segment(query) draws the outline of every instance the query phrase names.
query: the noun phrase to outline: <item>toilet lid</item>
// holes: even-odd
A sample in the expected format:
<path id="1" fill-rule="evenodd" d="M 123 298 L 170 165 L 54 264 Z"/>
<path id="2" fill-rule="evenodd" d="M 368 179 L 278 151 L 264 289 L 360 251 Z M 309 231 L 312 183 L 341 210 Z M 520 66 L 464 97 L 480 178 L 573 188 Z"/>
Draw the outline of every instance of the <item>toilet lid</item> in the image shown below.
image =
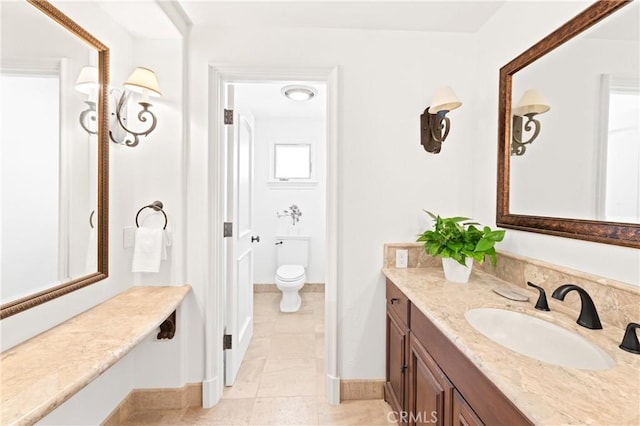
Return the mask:
<path id="1" fill-rule="evenodd" d="M 277 274 L 280 279 L 284 281 L 294 281 L 300 278 L 304 275 L 304 267 L 300 265 L 281 265 L 277 270 Z"/>

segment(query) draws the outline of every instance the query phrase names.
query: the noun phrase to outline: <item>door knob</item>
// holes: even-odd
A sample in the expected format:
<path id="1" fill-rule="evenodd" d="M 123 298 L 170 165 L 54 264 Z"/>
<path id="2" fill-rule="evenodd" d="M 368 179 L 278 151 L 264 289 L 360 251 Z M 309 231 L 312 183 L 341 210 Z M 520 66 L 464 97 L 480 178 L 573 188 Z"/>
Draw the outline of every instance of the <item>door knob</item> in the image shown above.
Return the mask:
<path id="1" fill-rule="evenodd" d="M 260 237 L 258 236 L 252 236 L 251 239 L 251 243 L 258 242 L 260 242 Z"/>

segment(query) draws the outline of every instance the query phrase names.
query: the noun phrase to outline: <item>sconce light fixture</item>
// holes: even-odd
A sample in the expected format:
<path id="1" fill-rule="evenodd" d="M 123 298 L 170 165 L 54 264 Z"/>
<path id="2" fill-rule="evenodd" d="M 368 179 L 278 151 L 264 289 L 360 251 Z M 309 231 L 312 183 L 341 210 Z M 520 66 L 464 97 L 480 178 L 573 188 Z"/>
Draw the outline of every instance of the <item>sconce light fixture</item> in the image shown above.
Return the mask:
<path id="1" fill-rule="evenodd" d="M 421 144 L 427 152 L 436 154 L 441 151 L 441 146 L 448 136 L 450 128 L 450 119 L 445 115 L 449 112 L 463 105 L 449 86 L 446 86 L 441 88 L 435 93 L 431 103 L 420 116 L 421 134 Z"/>
<path id="2" fill-rule="evenodd" d="M 531 144 L 538 136 L 540 132 L 541 126 L 540 122 L 534 118 L 537 115 L 547 112 L 550 108 L 541 92 L 536 89 L 528 89 L 523 95 L 516 106 L 513 110 L 512 127 L 511 155 L 522 155 L 525 153 L 527 144 Z M 524 132 L 532 133 L 528 140 L 523 139 Z M 526 116 L 526 122 L 522 122 Z"/>
<path id="3" fill-rule="evenodd" d="M 154 72 L 147 68 L 137 67 L 124 84 L 124 89 L 113 88 L 109 90 L 111 108 L 113 108 L 109 125 L 109 135 L 112 142 L 132 147 L 139 145 L 139 137 L 149 135 L 155 128 L 157 124 L 157 118 L 150 109 L 152 105 L 149 101 L 149 95 L 161 96 L 157 79 Z M 94 86 L 97 92 L 98 84 L 98 73 L 96 67 L 83 67 L 76 83 L 76 90 L 89 95 L 89 99 L 85 102 L 88 106 L 86 110 L 81 113 L 80 118 L 81 125 L 89 134 L 96 134 L 95 130 L 91 130 L 90 122 L 95 120 L 96 103 L 92 98 L 91 90 Z M 129 98 L 133 92 L 141 94 L 141 99 L 138 103 L 142 108 L 137 114 L 138 121 L 144 124 L 149 122 L 145 130 L 139 131 L 134 130 L 127 125 L 127 108 Z"/>
<path id="4" fill-rule="evenodd" d="M 88 66 L 84 66 L 81 70 L 76 82 L 75 89 L 80 92 L 87 95 L 87 99 L 84 104 L 87 104 L 87 108 L 80 114 L 79 119 L 81 127 L 90 134 L 97 134 L 96 101 L 97 91 L 99 87 L 98 78 L 98 71 L 96 67 Z"/>

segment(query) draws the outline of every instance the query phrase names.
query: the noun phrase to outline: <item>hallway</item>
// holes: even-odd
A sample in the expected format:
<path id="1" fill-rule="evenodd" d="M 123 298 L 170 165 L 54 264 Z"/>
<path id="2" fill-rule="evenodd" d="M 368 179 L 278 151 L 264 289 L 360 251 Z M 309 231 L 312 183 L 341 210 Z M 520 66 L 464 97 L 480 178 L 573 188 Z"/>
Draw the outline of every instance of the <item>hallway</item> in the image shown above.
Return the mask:
<path id="1" fill-rule="evenodd" d="M 387 419 L 395 417 L 389 413 L 389 407 L 383 400 L 355 401 L 345 401 L 336 407 L 326 403 L 323 372 L 324 356 L 324 292 L 302 291 L 303 302 L 301 310 L 294 314 L 280 313 L 278 307 L 280 292 L 256 292 L 254 299 L 254 334 L 234 386 L 225 389 L 222 399 L 216 406 L 210 409 L 195 407 L 184 410 L 158 410 L 134 413 L 126 425 L 160 424 L 207 425 L 378 425 L 395 424 Z"/>

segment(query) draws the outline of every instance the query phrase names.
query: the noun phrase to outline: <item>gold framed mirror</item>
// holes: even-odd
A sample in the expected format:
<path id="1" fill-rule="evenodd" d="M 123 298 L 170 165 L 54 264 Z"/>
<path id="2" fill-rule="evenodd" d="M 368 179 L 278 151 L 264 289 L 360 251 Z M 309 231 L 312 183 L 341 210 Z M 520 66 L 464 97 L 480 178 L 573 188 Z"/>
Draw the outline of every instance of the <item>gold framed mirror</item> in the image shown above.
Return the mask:
<path id="1" fill-rule="evenodd" d="M 601 126 L 602 105 L 608 105 L 609 99 L 602 97 L 604 82 L 610 80 L 610 73 L 621 73 L 607 62 L 601 71 L 589 68 L 590 75 L 583 80 L 579 51 L 592 63 L 599 57 L 605 57 L 611 51 L 627 68 L 621 72 L 635 80 L 635 95 L 638 100 L 638 72 L 637 68 L 638 34 L 638 1 L 620 0 L 600 0 L 595 3 L 500 69 L 499 94 L 498 162 L 496 223 L 501 227 L 616 245 L 640 248 L 640 225 L 637 212 L 627 217 L 607 214 L 603 206 L 606 198 L 602 175 L 602 158 L 598 157 L 599 148 L 589 148 L 586 138 L 575 129 L 584 130 L 597 142 L 607 138 L 606 129 L 603 136 Z M 517 101 L 529 89 L 541 90 L 549 98 L 548 105 L 541 101 L 528 111 Z M 536 119 L 540 122 L 531 131 L 531 137 L 538 138 L 523 151 L 521 141 L 526 139 L 521 132 L 523 121 L 518 115 Z M 602 48 L 607 42 L 618 41 L 623 20 L 632 24 L 620 49 L 631 48 L 632 55 L 621 54 L 622 50 Z M 574 96 L 562 96 L 574 82 L 582 80 L 587 81 Z M 568 60 L 577 64 L 573 74 L 563 75 L 557 64 L 562 63 L 566 69 Z M 554 197 L 560 200 L 557 205 L 537 208 L 545 201 Z M 579 108 L 588 104 L 590 96 L 599 107 Z M 579 125 L 572 122 L 567 111 L 581 120 Z M 584 197 L 584 203 L 578 199 L 584 188 L 590 188 Z M 638 162 L 631 165 L 631 173 L 637 173 Z M 572 140 L 583 145 L 568 148 Z M 609 169 L 614 170 L 620 165 L 608 163 Z M 586 206 L 583 210 L 573 209 L 582 203 Z M 530 175 L 522 175 L 525 169 L 531 169 Z M 577 183 L 569 184 L 575 176 Z M 639 191 L 630 189 L 627 194 Z"/>
<path id="2" fill-rule="evenodd" d="M 2 2 L 1 72 L 3 93 L 1 109 L 4 125 L 2 132 L 2 245 L 0 319 L 6 318 L 104 279 L 108 276 L 108 115 L 109 49 L 92 35 L 47 1 L 25 0 L 17 2 Z M 80 93 L 80 71 L 88 65 L 92 68 L 91 92 Z"/>

